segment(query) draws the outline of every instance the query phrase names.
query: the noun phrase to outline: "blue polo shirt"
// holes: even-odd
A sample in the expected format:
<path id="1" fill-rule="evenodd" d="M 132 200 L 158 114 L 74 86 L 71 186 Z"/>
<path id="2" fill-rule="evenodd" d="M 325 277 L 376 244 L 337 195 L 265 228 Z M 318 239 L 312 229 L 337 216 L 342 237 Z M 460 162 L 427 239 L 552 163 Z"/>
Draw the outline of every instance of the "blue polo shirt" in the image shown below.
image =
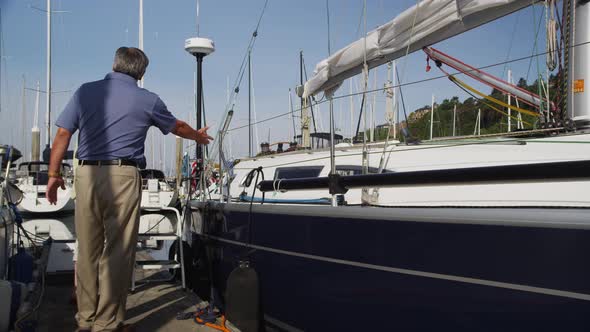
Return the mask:
<path id="1" fill-rule="evenodd" d="M 83 84 L 74 94 L 56 121 L 56 126 L 66 129 L 72 133 L 79 131 L 77 158 L 81 160 L 105 160 L 128 159 L 135 160 L 141 168 L 145 168 L 146 162 L 144 154 L 144 145 L 149 126 L 157 126 L 163 134 L 167 134 L 175 128 L 176 118 L 170 113 L 162 100 L 155 94 L 145 89 L 138 87 L 135 79 L 128 75 L 116 72 L 111 72 L 102 80 Z"/>

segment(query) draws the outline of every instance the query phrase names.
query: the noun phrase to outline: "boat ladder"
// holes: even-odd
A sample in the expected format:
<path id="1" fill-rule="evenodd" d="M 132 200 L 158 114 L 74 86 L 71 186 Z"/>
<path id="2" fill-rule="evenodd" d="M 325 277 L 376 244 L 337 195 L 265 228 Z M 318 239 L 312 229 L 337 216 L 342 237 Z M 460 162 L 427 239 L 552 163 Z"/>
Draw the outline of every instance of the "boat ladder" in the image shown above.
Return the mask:
<path id="1" fill-rule="evenodd" d="M 184 268 L 184 257 L 182 241 L 183 227 L 183 222 L 179 212 L 176 208 L 170 207 L 161 207 L 160 210 L 172 211 L 176 216 L 177 224 L 173 233 L 138 233 L 138 241 L 173 241 L 177 247 L 175 259 L 169 260 L 138 260 L 137 256 L 135 261 L 131 289 L 132 293 L 141 284 L 156 282 L 169 282 L 175 280 L 176 272 L 169 278 L 165 279 L 151 279 L 139 282 L 135 280 L 135 272 L 137 269 L 142 270 L 156 270 L 173 269 L 177 272 L 180 268 L 182 288 L 186 289 L 185 273 Z"/>

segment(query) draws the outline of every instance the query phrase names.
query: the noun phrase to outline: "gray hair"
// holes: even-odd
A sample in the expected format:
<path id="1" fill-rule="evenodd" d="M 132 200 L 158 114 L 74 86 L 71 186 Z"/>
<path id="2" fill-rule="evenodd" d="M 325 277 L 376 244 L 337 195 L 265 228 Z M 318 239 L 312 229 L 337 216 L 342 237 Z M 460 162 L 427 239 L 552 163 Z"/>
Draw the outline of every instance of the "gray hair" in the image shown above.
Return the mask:
<path id="1" fill-rule="evenodd" d="M 116 50 L 113 67 L 113 71 L 118 72 L 129 75 L 139 81 L 143 76 L 149 63 L 149 59 L 142 50 L 134 47 L 121 47 Z"/>

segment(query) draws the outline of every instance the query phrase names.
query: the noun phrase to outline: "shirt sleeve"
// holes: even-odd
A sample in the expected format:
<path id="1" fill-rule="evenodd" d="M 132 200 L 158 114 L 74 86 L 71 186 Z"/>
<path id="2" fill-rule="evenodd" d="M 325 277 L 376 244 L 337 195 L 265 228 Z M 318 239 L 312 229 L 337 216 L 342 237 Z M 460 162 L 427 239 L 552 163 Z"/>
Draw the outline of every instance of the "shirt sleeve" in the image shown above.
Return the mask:
<path id="1" fill-rule="evenodd" d="M 166 106 L 162 100 L 158 97 L 154 105 L 152 112 L 152 121 L 153 125 L 159 128 L 161 132 L 165 135 L 171 132 L 175 128 L 177 119 L 169 112 Z"/>
<path id="2" fill-rule="evenodd" d="M 57 119 L 55 124 L 56 126 L 67 130 L 72 134 L 79 129 L 79 123 L 81 110 L 81 106 L 79 98 L 80 89 L 78 89 L 71 98 L 66 106 Z"/>

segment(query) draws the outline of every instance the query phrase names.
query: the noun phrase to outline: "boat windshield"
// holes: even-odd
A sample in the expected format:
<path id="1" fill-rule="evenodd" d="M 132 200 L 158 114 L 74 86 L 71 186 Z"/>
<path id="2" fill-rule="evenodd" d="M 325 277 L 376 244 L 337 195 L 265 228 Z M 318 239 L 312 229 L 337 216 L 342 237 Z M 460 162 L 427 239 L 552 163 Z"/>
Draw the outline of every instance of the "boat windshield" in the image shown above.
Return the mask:
<path id="1" fill-rule="evenodd" d="M 48 172 L 49 167 L 49 163 L 43 162 L 25 162 L 18 165 L 17 177 L 24 177 L 28 176 L 33 178 L 33 185 L 47 185 L 49 179 Z M 63 163 L 60 171 L 65 177 L 69 177 L 72 173 L 72 169 L 69 164 Z"/>
<path id="2" fill-rule="evenodd" d="M 20 164 L 19 165 L 18 170 L 20 171 L 33 172 L 47 172 L 49 167 L 49 163 L 43 162 L 25 162 Z M 69 164 L 63 163 L 61 169 L 61 173 L 66 173 L 71 171 L 71 167 Z"/>
<path id="3" fill-rule="evenodd" d="M 145 170 L 140 170 L 140 172 L 142 179 L 154 179 L 165 180 L 165 176 L 163 172 L 159 170 L 153 169 L 143 169 Z"/>

